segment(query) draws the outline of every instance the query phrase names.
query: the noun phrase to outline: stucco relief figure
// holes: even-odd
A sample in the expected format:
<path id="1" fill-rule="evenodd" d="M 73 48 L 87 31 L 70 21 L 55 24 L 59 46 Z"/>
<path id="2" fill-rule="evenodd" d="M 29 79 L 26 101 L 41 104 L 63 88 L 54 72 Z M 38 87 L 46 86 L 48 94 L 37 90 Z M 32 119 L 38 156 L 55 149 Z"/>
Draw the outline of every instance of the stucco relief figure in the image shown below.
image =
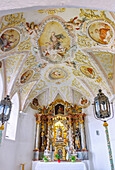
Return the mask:
<path id="1" fill-rule="evenodd" d="M 67 60 L 69 61 L 65 61 L 66 65 L 70 67 L 74 67 L 72 68 L 76 69 L 76 63 L 73 61 L 71 61 Z"/>
<path id="2" fill-rule="evenodd" d="M 113 31 L 111 26 L 106 23 L 102 22 L 95 22 L 89 26 L 88 32 L 90 37 L 97 42 L 103 44 L 103 45 L 107 45 L 107 44 L 111 43 L 111 42 L 113 38 Z"/>
<path id="3" fill-rule="evenodd" d="M 26 23 L 23 22 L 22 24 L 29 35 L 35 34 L 33 35 L 36 37 L 39 35 L 40 29 L 38 25 L 34 24 L 34 22 L 31 22 L 30 25 L 27 21 Z"/>
<path id="4" fill-rule="evenodd" d="M 71 31 L 75 30 L 73 29 L 77 30 L 81 29 L 84 22 L 85 22 L 86 18 L 81 19 L 83 20 L 78 19 L 77 15 L 76 17 L 72 18 L 74 19 L 69 19 L 71 20 L 65 23 L 65 24 L 68 30 L 69 29 Z"/>
<path id="5" fill-rule="evenodd" d="M 20 38 L 20 37 L 19 33 L 15 30 L 14 29 L 10 29 L 8 30 L 7 30 L 1 35 L 0 40 L 0 44 L 1 50 L 5 52 L 8 51 L 12 50 L 15 46 L 16 47 L 19 42 Z"/>

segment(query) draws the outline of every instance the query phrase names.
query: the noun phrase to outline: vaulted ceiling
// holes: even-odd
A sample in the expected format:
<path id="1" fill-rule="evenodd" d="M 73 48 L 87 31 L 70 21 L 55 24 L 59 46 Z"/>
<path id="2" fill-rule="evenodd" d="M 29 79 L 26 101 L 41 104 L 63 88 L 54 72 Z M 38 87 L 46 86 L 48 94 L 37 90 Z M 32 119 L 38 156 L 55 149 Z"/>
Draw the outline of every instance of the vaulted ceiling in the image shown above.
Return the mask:
<path id="1" fill-rule="evenodd" d="M 53 101 L 57 96 L 71 103 L 77 103 L 81 105 L 87 106 L 97 94 L 100 87 L 108 97 L 112 97 L 115 92 L 115 71 L 115 42 L 114 38 L 115 30 L 115 13 L 107 11 L 92 10 L 75 8 L 54 8 L 52 9 L 44 9 L 7 15 L 0 18 L 0 70 L 3 76 L 4 90 L 4 95 L 8 94 L 12 97 L 17 91 L 19 95 L 20 105 L 20 110 L 24 111 L 33 100 L 38 98 L 41 105 L 44 103 L 46 105 Z"/>

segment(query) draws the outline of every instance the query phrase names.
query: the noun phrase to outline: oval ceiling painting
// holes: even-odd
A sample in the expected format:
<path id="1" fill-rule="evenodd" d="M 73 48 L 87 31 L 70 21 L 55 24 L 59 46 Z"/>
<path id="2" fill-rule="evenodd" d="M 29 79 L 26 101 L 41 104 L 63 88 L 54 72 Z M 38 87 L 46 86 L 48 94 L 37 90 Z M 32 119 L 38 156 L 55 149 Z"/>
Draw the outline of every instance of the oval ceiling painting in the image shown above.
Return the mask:
<path id="1" fill-rule="evenodd" d="M 31 78 L 33 74 L 33 70 L 27 70 L 27 71 L 23 73 L 20 79 L 20 83 L 25 83 Z"/>
<path id="2" fill-rule="evenodd" d="M 60 22 L 56 21 L 49 21 L 45 26 L 43 31 L 38 41 L 40 47 L 42 58 L 48 60 L 49 62 L 56 63 L 60 63 L 68 57 L 69 57 L 70 52 L 71 50 L 70 45 L 71 47 L 71 40 L 70 36 L 61 24 Z"/>
<path id="3" fill-rule="evenodd" d="M 49 74 L 49 78 L 55 80 L 59 79 L 63 79 L 67 77 L 67 72 L 61 68 L 55 68 L 51 70 Z"/>
<path id="4" fill-rule="evenodd" d="M 83 74 L 88 77 L 94 79 L 95 78 L 95 74 L 94 70 L 90 67 L 86 66 L 81 66 L 80 69 Z"/>
<path id="5" fill-rule="evenodd" d="M 17 46 L 20 40 L 20 36 L 19 32 L 14 29 L 9 29 L 5 31 L 5 33 L 4 31 L 0 37 L 0 47 L 2 51 L 6 52 L 11 50 Z"/>
<path id="6" fill-rule="evenodd" d="M 101 44 L 106 45 L 107 45 L 112 42 L 112 41 L 114 37 L 113 38 L 114 33 L 113 35 L 113 30 L 111 26 L 107 23 L 100 21 L 96 21 L 91 24 L 90 25 L 88 28 L 88 33 L 91 38 L 95 41 Z"/>

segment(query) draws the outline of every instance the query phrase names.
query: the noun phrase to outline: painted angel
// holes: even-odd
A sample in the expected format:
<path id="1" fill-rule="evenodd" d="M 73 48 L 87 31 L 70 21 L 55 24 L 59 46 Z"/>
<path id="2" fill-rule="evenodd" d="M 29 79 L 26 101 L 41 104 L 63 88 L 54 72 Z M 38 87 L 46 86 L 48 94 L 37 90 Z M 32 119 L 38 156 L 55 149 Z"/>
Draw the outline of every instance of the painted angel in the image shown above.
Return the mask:
<path id="1" fill-rule="evenodd" d="M 62 34 L 57 34 L 56 36 L 55 32 L 52 32 L 51 35 L 50 40 L 52 43 L 52 48 L 55 50 L 59 50 L 61 47 L 61 40 L 65 38 L 66 37 Z"/>

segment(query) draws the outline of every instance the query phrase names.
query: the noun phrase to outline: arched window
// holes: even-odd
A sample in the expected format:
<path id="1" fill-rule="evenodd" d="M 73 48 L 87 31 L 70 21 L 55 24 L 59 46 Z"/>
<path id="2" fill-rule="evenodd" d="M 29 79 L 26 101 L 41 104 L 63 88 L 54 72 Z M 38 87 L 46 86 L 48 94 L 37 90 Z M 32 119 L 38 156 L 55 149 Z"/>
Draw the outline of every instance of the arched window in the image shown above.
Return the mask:
<path id="1" fill-rule="evenodd" d="M 3 82 L 1 74 L 0 75 L 0 102 L 2 100 L 3 90 Z"/>
<path id="2" fill-rule="evenodd" d="M 3 90 L 3 82 L 2 77 L 0 72 L 0 102 L 2 100 Z M 0 130 L 0 142 L 1 144 L 2 134 L 2 130 Z M 2 125 L 1 121 L 0 123 L 0 127 Z"/>
<path id="3" fill-rule="evenodd" d="M 12 102 L 12 108 L 10 118 L 8 122 L 7 121 L 6 133 L 5 139 L 6 137 L 6 139 L 15 140 L 16 136 L 17 123 L 18 119 L 19 107 L 19 100 L 17 92 L 12 98 L 11 100 Z"/>

